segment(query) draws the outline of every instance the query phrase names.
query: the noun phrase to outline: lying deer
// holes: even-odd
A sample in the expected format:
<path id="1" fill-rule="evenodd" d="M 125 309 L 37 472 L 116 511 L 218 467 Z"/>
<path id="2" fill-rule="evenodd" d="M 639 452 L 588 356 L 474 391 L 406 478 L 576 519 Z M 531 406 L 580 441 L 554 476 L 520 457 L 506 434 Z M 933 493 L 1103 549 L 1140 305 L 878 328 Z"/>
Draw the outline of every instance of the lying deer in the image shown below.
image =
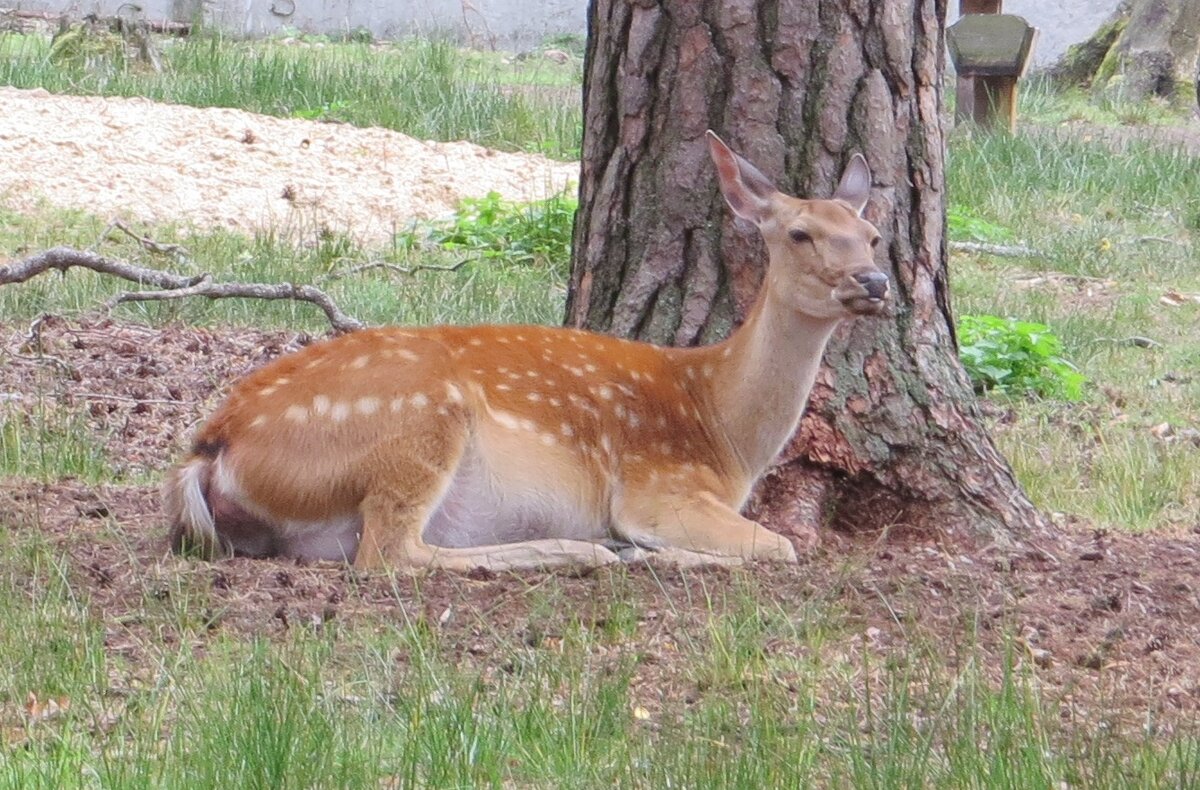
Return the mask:
<path id="1" fill-rule="evenodd" d="M 841 319 L 881 312 L 890 283 L 872 260 L 879 233 L 859 216 L 868 198 L 870 173 L 863 157 L 853 156 L 831 200 L 800 200 L 778 192 L 766 177 L 709 131 L 708 140 L 724 197 L 735 214 L 758 225 L 770 255 L 764 286 L 744 325 L 719 345 L 687 349 L 665 348 L 572 329 L 525 326 L 386 328 L 353 332 L 285 356 L 243 379 L 198 434 L 189 456 L 165 480 L 164 501 L 175 551 L 350 561 L 363 568 L 514 569 L 615 562 L 614 546 L 749 559 L 796 560 L 790 541 L 739 515 L 753 485 L 796 429 L 828 339 Z"/>

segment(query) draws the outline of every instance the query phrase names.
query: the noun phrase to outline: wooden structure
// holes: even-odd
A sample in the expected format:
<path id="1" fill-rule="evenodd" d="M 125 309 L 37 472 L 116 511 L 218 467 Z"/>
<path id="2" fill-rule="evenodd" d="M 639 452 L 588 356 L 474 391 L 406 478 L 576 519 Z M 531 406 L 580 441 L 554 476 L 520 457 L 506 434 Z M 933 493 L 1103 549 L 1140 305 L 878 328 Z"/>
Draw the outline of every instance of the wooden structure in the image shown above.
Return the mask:
<path id="1" fill-rule="evenodd" d="M 947 42 L 957 74 L 955 122 L 970 121 L 987 128 L 1003 128 L 1011 132 L 1015 130 L 1017 90 L 1017 82 L 1027 68 L 1038 31 L 1029 25 L 1022 17 L 1000 13 L 1002 0 L 960 0 L 960 20 L 947 29 Z"/>

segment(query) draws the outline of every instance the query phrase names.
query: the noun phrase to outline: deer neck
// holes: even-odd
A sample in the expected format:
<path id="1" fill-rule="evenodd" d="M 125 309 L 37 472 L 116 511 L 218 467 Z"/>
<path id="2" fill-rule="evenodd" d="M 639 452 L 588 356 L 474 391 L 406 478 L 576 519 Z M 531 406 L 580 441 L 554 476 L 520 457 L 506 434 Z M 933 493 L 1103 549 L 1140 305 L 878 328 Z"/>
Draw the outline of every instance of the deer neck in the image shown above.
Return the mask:
<path id="1" fill-rule="evenodd" d="M 808 316 L 788 306 L 775 296 L 769 282 L 761 291 L 745 323 L 723 343 L 700 350 L 712 372 L 703 382 L 708 392 L 701 397 L 709 406 L 716 433 L 723 436 L 750 483 L 762 475 L 795 431 L 809 396 L 825 347 L 839 320 Z"/>

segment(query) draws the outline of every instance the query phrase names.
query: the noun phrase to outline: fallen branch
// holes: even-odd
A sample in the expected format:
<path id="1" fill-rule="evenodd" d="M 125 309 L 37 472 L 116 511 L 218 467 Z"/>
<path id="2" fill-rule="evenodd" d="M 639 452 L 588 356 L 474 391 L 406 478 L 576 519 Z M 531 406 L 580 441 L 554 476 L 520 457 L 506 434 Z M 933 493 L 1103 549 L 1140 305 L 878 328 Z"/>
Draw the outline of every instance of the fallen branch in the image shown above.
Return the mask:
<path id="1" fill-rule="evenodd" d="M 988 254 L 1005 257 L 1045 257 L 1042 253 L 1022 245 L 1005 245 L 985 243 L 949 241 L 949 247 L 950 251 Z"/>
<path id="2" fill-rule="evenodd" d="M 147 251 L 162 254 L 170 255 L 178 260 L 190 260 L 191 256 L 189 251 L 181 245 L 156 241 L 148 237 L 139 235 L 129 228 L 125 223 L 118 219 L 113 219 L 100 236 L 101 241 L 113 230 L 120 230 L 135 241 Z"/>
<path id="3" fill-rule="evenodd" d="M 283 299 L 308 302 L 320 308 L 336 331 L 347 332 L 363 328 L 362 322 L 342 312 L 328 295 L 314 286 L 293 284 L 227 283 L 213 282 L 209 274 L 184 276 L 106 258 L 93 252 L 66 247 L 56 247 L 0 267 L 0 285 L 23 282 L 52 269 L 64 273 L 74 267 L 112 275 L 141 285 L 154 287 L 159 290 L 122 292 L 108 301 L 105 308 L 110 309 L 124 302 L 172 300 L 199 296 L 211 299 L 228 298 Z"/>
<path id="4" fill-rule="evenodd" d="M 453 272 L 457 271 L 468 262 L 470 258 L 448 265 L 417 264 L 411 267 L 406 267 L 391 263 L 378 261 L 366 263 L 343 270 L 329 273 L 322 279 L 330 281 L 339 279 L 375 269 L 383 269 L 390 272 L 408 275 L 412 275 L 419 271 L 430 271 Z"/>

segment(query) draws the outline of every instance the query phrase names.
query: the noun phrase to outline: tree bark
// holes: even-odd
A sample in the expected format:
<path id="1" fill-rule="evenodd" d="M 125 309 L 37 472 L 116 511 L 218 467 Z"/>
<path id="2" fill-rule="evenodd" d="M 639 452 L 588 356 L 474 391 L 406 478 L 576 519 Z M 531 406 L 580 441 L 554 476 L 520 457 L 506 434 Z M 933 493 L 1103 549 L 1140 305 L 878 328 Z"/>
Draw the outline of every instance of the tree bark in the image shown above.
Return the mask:
<path id="1" fill-rule="evenodd" d="M 1140 101 L 1152 96 L 1172 98 L 1181 86 L 1188 85 L 1196 78 L 1200 49 L 1200 0 L 1133 0 L 1121 4 L 1089 39 L 1071 48 L 1050 71 L 1053 78 L 1063 84 L 1086 85 L 1129 101 Z"/>
<path id="2" fill-rule="evenodd" d="M 566 323 L 660 343 L 688 345 L 722 338 L 744 317 L 762 278 L 766 255 L 755 229 L 737 226 L 722 202 L 703 136 L 710 126 L 791 195 L 828 198 L 850 153 L 861 150 L 870 163 L 875 185 L 865 214 L 881 231 L 895 287 L 896 309 L 889 319 L 846 322 L 831 342 L 801 427 L 752 502 L 753 515 L 774 529 L 803 537 L 819 526 L 865 529 L 913 528 L 1003 544 L 1048 527 L 1021 490 L 981 424 L 969 383 L 958 362 L 947 287 L 942 106 L 945 0 L 875 3 L 863 0 L 591 0 L 585 69 L 583 164 Z"/>

